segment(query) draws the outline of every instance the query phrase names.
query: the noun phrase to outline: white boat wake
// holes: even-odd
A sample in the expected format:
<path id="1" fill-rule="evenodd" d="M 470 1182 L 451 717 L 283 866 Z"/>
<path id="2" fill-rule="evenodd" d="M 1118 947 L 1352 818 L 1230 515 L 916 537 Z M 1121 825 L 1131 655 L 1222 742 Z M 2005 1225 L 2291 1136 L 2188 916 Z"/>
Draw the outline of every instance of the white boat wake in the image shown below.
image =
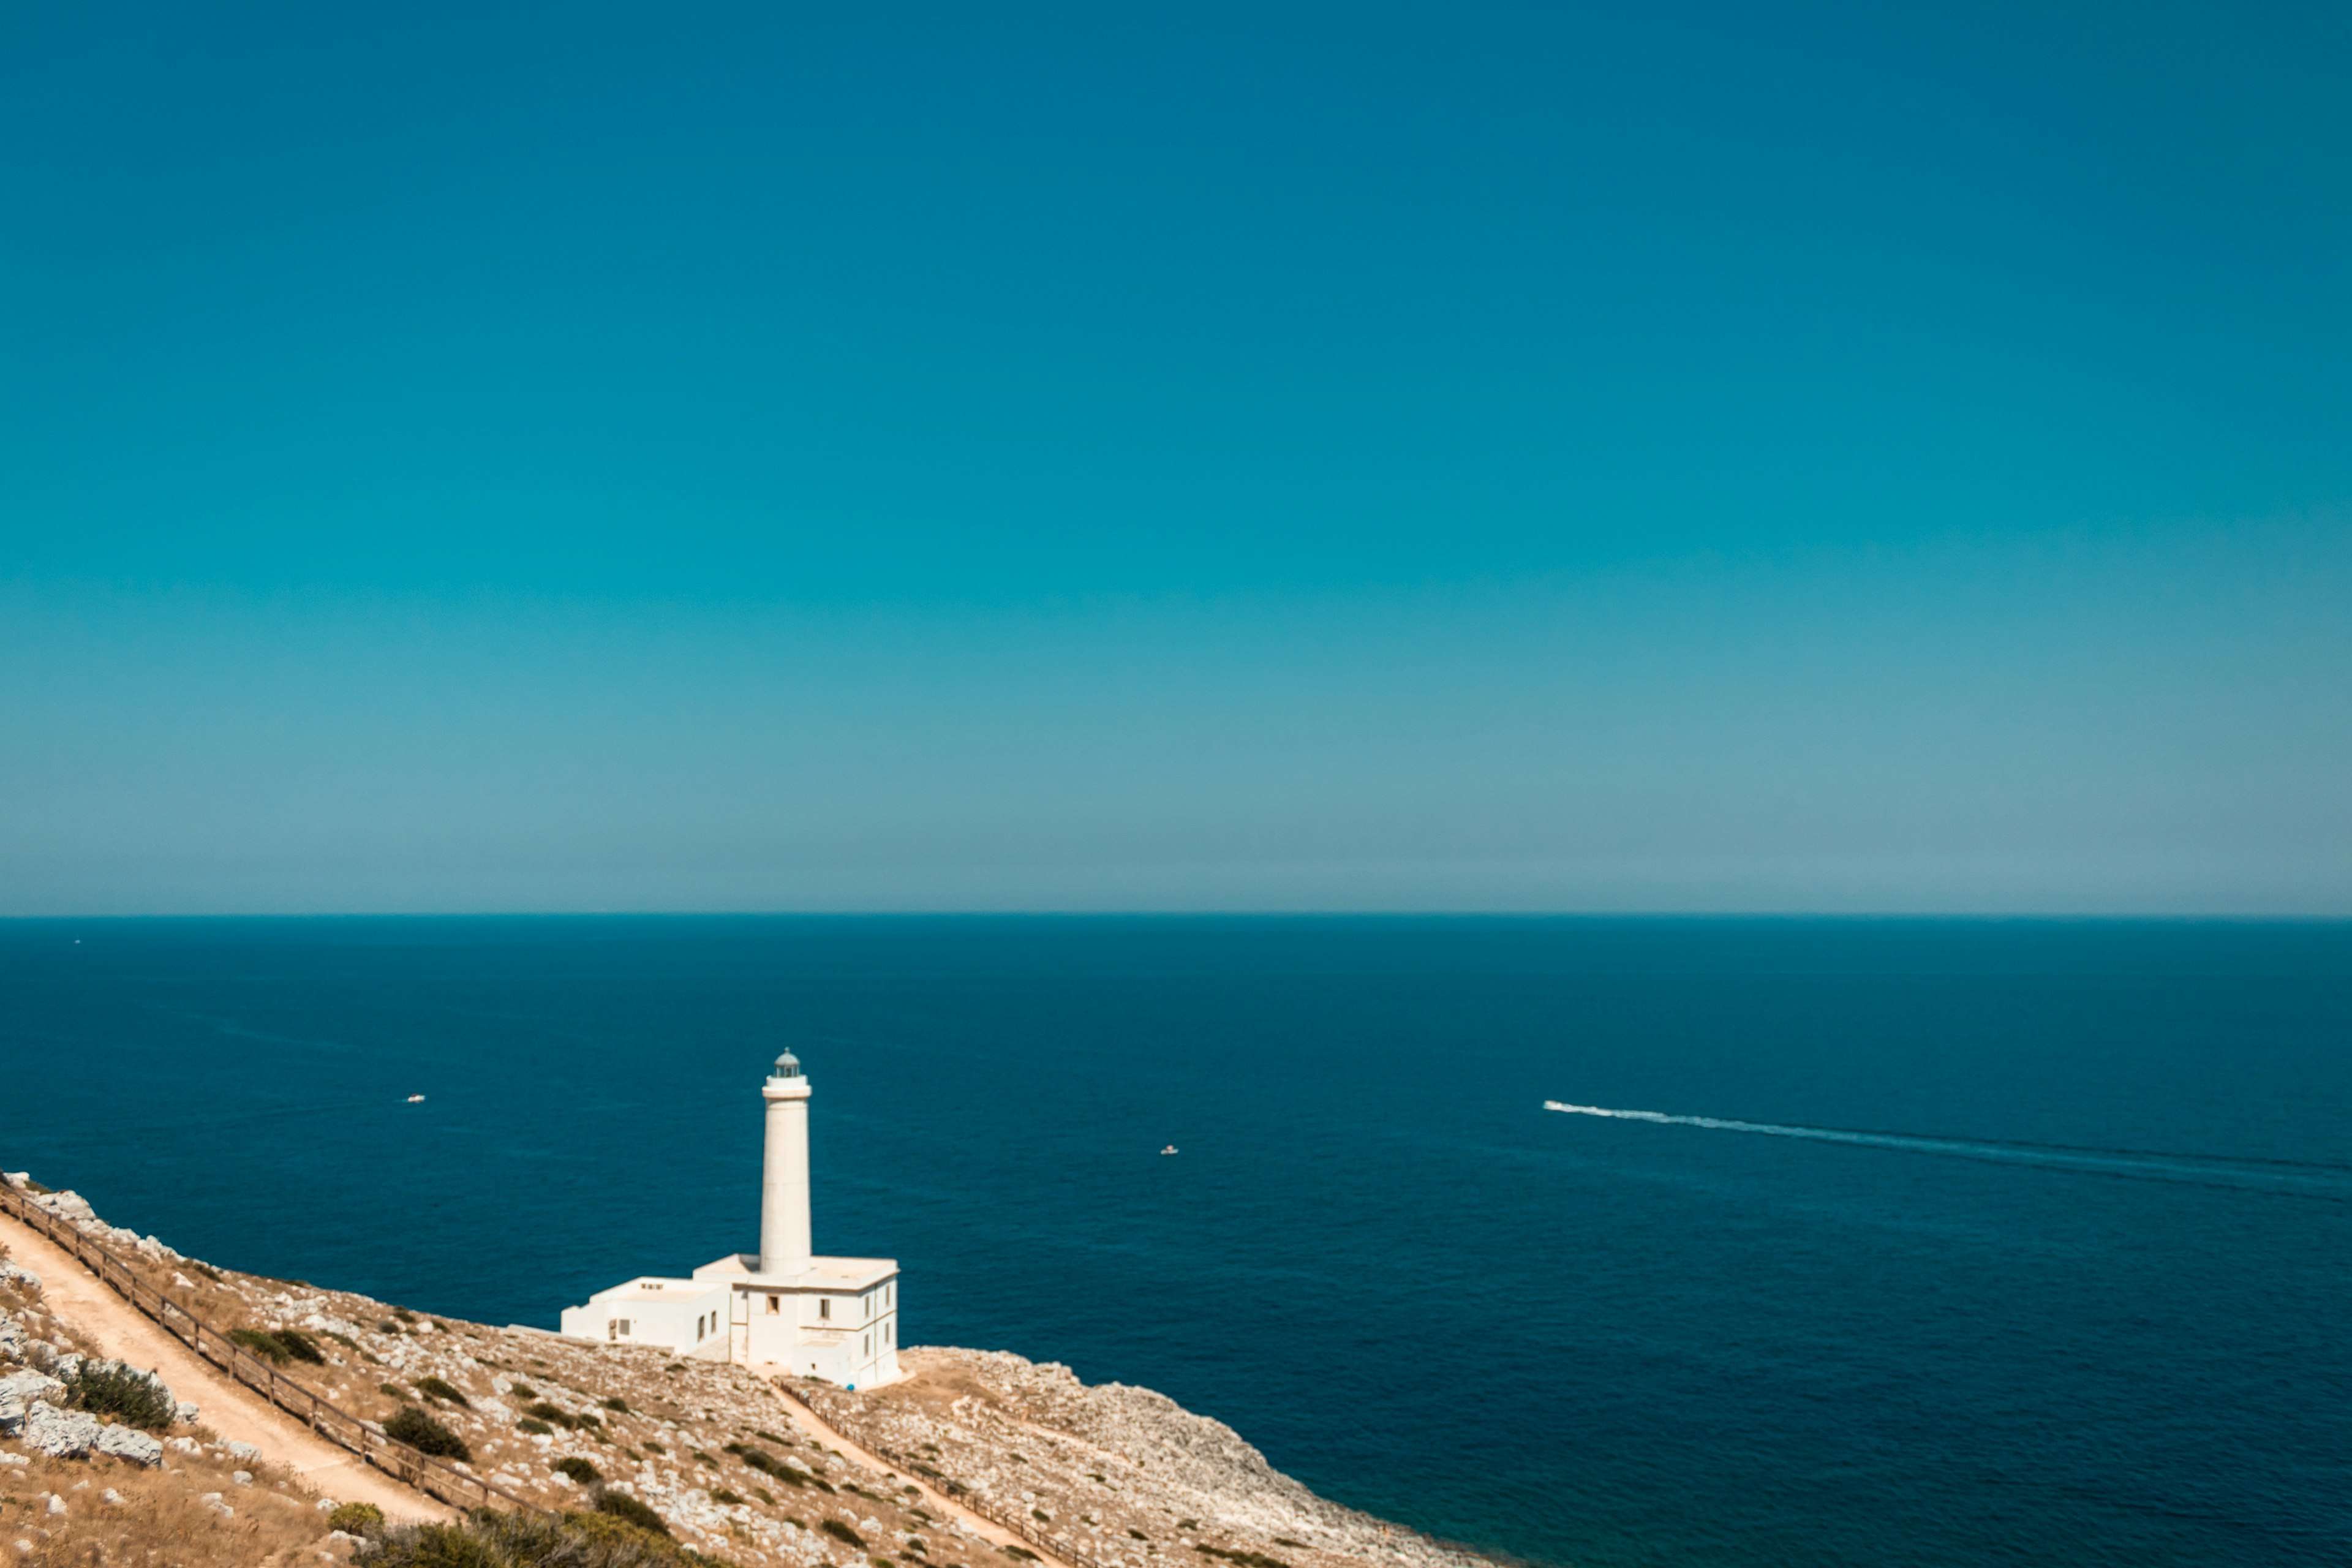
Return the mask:
<path id="1" fill-rule="evenodd" d="M 1757 1122 L 1739 1120 L 1591 1106 L 1546 1100 L 1545 1110 L 1589 1117 L 1805 1140 L 2117 1176 L 2299 1194 L 2345 1201 L 2352 1196 L 2352 1167 L 2319 1162 L 2251 1159 L 2126 1150 L 2105 1150 L 2021 1142 L 1952 1139 L 1874 1131 Z"/>

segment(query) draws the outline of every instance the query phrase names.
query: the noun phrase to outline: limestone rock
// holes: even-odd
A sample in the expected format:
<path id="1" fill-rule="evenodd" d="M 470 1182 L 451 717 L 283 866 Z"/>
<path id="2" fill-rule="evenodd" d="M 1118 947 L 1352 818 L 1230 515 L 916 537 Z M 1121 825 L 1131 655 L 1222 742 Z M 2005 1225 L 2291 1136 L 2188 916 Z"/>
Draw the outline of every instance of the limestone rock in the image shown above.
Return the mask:
<path id="1" fill-rule="evenodd" d="M 62 1382 L 30 1367 L 0 1377 L 0 1400 L 14 1399 L 27 1404 L 35 1400 L 63 1396 L 66 1388 Z"/>
<path id="2" fill-rule="evenodd" d="M 193 1425 L 197 1421 L 201 1408 L 194 1402 L 179 1401 L 175 1408 L 175 1418 L 182 1425 Z"/>
<path id="3" fill-rule="evenodd" d="M 16 1288 L 31 1293 L 38 1293 L 42 1288 L 40 1277 L 36 1272 L 5 1259 L 0 1259 L 0 1285 Z"/>
<path id="4" fill-rule="evenodd" d="M 53 1215 L 73 1221 L 87 1220 L 95 1216 L 89 1204 L 77 1193 L 68 1190 L 37 1196 L 35 1203 Z"/>
<path id="5" fill-rule="evenodd" d="M 239 1441 L 228 1441 L 224 1447 L 234 1458 L 249 1461 L 258 1460 L 262 1452 L 257 1447 Z"/>
<path id="6" fill-rule="evenodd" d="M 52 1458 L 86 1458 L 100 1434 L 99 1419 L 90 1413 L 61 1410 L 42 1399 L 32 1402 L 24 1422 L 23 1443 L 27 1450 Z"/>
<path id="7" fill-rule="evenodd" d="M 93 1446 L 97 1451 L 152 1468 L 161 1462 L 163 1448 L 161 1441 L 146 1433 L 122 1424 L 104 1426 L 98 1434 Z"/>

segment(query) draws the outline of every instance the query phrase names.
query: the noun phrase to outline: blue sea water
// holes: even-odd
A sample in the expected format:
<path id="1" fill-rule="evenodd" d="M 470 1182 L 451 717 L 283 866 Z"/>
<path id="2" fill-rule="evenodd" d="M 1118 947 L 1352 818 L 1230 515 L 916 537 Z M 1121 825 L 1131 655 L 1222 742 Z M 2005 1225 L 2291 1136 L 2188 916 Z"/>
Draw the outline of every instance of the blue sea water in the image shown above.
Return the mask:
<path id="1" fill-rule="evenodd" d="M 679 1270 L 755 1242 L 761 1074 L 786 1044 L 809 1066 L 819 1247 L 899 1258 L 908 1340 L 1002 1348 L 1160 1390 L 1233 1426 L 1321 1492 L 1444 1536 L 1556 1564 L 2343 1564 L 2352 1553 L 2352 927 L 2346 924 L 1484 920 L 619 919 L 17 922 L 0 927 L 0 1163 L 86 1193 L 105 1215 L 205 1258 L 480 1320 L 552 1324 L 558 1308 L 632 1273 Z M 1752 1124 L 1756 1130 L 1545 1111 L 1545 1100 Z"/>

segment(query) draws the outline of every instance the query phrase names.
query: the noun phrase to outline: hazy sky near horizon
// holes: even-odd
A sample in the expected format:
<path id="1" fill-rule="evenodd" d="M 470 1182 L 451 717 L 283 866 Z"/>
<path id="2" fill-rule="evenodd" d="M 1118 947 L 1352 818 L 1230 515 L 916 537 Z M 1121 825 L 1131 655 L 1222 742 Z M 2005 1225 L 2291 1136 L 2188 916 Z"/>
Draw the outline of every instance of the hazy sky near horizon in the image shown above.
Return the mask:
<path id="1" fill-rule="evenodd" d="M 1523 910 L 2352 913 L 2352 12 L 2315 5 L 947 7 L 101 5 L 0 15 L 0 914 L 618 909 Z"/>

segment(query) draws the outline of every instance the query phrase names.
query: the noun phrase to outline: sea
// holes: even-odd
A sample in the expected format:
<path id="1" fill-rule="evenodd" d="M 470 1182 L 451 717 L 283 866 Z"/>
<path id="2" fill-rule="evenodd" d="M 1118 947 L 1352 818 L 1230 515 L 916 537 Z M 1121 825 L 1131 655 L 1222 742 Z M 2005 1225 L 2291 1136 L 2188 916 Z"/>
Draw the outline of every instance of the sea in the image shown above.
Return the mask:
<path id="1" fill-rule="evenodd" d="M 1538 1564 L 2145 1567 L 2352 1563 L 2352 926 L 2346 923 L 1531 919 L 627 918 L 20 921 L 0 925 L 0 1159 L 197 1257 L 488 1322 L 545 1325 L 595 1289 L 756 1246 L 762 1076 L 787 1047 L 809 1073 L 817 1247 L 899 1259 L 906 1341 L 1001 1349 L 1152 1389 L 1226 1422 L 1319 1493 L 1443 1538 Z"/>

